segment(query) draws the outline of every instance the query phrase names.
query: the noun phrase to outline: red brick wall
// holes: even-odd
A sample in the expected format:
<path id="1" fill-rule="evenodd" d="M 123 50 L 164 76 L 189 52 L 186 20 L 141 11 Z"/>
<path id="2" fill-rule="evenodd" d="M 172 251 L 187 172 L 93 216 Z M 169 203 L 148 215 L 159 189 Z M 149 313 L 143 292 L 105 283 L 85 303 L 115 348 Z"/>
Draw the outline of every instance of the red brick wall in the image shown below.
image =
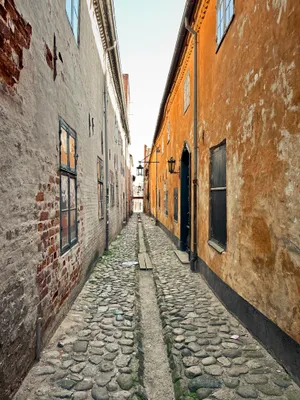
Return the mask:
<path id="1" fill-rule="evenodd" d="M 23 67 L 23 48 L 29 49 L 31 40 L 32 30 L 30 24 L 26 22 L 17 10 L 15 5 L 14 0 L 0 0 L 0 82 L 5 82 L 7 85 L 12 86 L 19 80 L 20 72 Z"/>
<path id="2" fill-rule="evenodd" d="M 83 210 L 83 206 L 78 206 L 78 234 L 79 240 L 72 252 L 68 252 L 64 255 L 60 256 L 60 199 L 59 195 L 60 181 L 60 176 L 51 175 L 47 184 L 40 184 L 39 191 L 36 196 L 36 208 L 39 214 L 39 222 L 37 226 L 39 234 L 39 241 L 37 245 L 37 250 L 41 256 L 41 262 L 37 265 L 36 276 L 36 280 L 39 296 L 39 305 L 38 303 L 39 314 L 42 318 L 42 330 L 45 331 L 53 323 L 60 308 L 68 298 L 73 289 L 78 283 L 81 274 L 82 260 L 82 254 Z"/>

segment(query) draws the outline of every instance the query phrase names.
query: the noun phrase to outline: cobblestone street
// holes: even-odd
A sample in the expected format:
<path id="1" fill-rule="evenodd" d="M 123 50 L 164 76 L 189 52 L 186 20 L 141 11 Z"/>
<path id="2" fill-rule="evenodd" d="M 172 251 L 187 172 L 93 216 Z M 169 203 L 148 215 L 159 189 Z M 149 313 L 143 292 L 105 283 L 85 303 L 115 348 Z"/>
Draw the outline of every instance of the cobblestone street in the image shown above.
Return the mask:
<path id="1" fill-rule="evenodd" d="M 100 261 L 67 316 L 42 354 L 40 362 L 34 365 L 17 394 L 14 400 L 46 400 L 63 398 L 105 400 L 140 399 L 161 400 L 170 399 L 170 390 L 161 398 L 161 391 L 155 391 L 155 381 L 144 375 L 148 373 L 146 356 L 148 351 L 143 352 L 143 334 L 141 321 L 148 318 L 148 314 L 143 314 L 141 303 L 145 300 L 139 291 L 140 273 L 151 278 L 152 271 L 140 271 L 136 265 L 121 264 L 125 262 L 136 262 L 138 252 L 137 217 L 133 216 L 128 224 Z M 153 274 L 156 290 L 156 296 L 162 322 L 162 332 L 169 363 L 169 370 L 173 381 L 176 400 L 197 399 L 238 400 L 244 399 L 300 400 L 300 390 L 282 368 L 220 303 L 199 274 L 191 273 L 188 265 L 182 265 L 174 253 L 175 246 L 161 229 L 155 226 L 153 220 L 143 214 L 142 221 L 145 242 L 153 265 Z M 142 383 L 151 380 L 154 395 Z M 142 291 L 147 294 L 146 279 Z M 161 371 L 157 371 L 150 376 L 159 376 Z M 149 290 L 155 290 L 149 282 Z M 153 339 L 153 350 L 157 342 Z M 149 303 L 145 309 L 150 312 Z"/>

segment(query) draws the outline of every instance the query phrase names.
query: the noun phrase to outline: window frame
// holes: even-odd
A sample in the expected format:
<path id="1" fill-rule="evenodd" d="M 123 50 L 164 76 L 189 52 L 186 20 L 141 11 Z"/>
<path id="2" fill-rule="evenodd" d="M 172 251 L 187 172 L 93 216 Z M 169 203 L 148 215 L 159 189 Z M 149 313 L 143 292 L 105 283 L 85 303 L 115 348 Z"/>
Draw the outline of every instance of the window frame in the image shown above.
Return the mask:
<path id="1" fill-rule="evenodd" d="M 217 0 L 216 11 L 216 53 L 220 47 L 235 16 L 235 0 Z M 223 11 L 223 29 L 219 39 L 218 34 L 219 26 L 222 24 L 219 24 L 219 10 L 221 9 L 221 5 L 222 5 Z M 226 4 L 228 4 L 232 1 L 232 7 L 233 9 L 232 14 L 228 22 L 226 22 L 226 11 L 229 6 L 229 5 L 226 8 Z"/>
<path id="2" fill-rule="evenodd" d="M 217 145 L 211 148 L 210 149 L 210 166 L 209 181 L 210 179 L 209 186 L 209 237 L 208 244 L 220 253 L 226 252 L 227 244 L 227 147 L 226 140 L 224 140 Z M 220 242 L 219 238 L 215 238 L 212 230 L 212 191 L 225 191 L 225 197 L 226 201 L 225 206 L 225 233 L 226 231 L 225 243 Z M 212 187 L 213 167 L 213 153 L 220 150 L 223 147 L 225 147 L 225 186 L 216 186 Z"/>
<path id="3" fill-rule="evenodd" d="M 177 187 L 173 189 L 174 208 L 173 212 L 174 212 L 173 216 L 174 222 L 178 222 L 178 208 L 179 210 L 178 203 L 178 187 Z M 176 219 L 175 217 L 176 215 Z"/>
<path id="4" fill-rule="evenodd" d="M 60 249 L 61 255 L 65 254 L 68 251 L 78 243 L 78 207 L 77 184 L 77 135 L 75 131 L 59 116 L 59 160 L 60 182 Z M 66 176 L 68 179 L 68 208 L 62 212 L 62 176 Z M 62 238 L 62 213 L 68 211 L 68 244 L 63 247 Z M 62 129 L 67 133 L 67 150 L 68 158 L 67 165 L 61 163 L 62 155 L 61 149 L 62 141 L 61 139 Z M 70 183 L 71 178 L 74 180 L 75 188 L 75 208 L 71 208 Z M 71 136 L 74 140 L 74 169 L 70 167 L 70 143 L 69 137 Z M 76 234 L 75 238 L 71 241 L 71 211 L 75 211 L 75 220 Z"/>
<path id="5" fill-rule="evenodd" d="M 98 156 L 97 159 L 97 187 L 98 207 L 98 211 L 99 219 L 102 220 L 104 219 L 104 214 L 105 216 L 104 209 L 104 163 L 102 159 Z M 100 169 L 100 174 L 99 172 Z M 99 191 L 100 188 L 100 192 Z M 99 196 L 100 193 L 100 197 Z"/>
<path id="6" fill-rule="evenodd" d="M 114 180 L 114 176 L 113 171 L 110 171 L 110 207 L 114 207 L 115 205 L 115 191 Z"/>
<path id="7" fill-rule="evenodd" d="M 183 104 L 184 108 L 183 113 L 185 114 L 189 107 L 191 102 L 191 85 L 190 74 L 190 70 L 187 71 L 184 81 L 184 99 Z"/>
<path id="8" fill-rule="evenodd" d="M 68 21 L 71 28 L 72 32 L 77 44 L 77 46 L 79 45 L 80 29 L 80 16 L 81 0 L 69 0 L 65 0 L 65 10 Z M 75 13 L 76 10 L 74 4 L 75 1 L 78 1 L 77 18 L 77 38 L 74 32 L 73 12 L 73 8 Z M 69 15 L 67 7 L 67 2 L 69 1 L 71 4 L 71 14 L 69 17 Z"/>
<path id="9" fill-rule="evenodd" d="M 170 142 L 171 134 L 171 129 L 170 120 L 168 120 L 167 127 L 167 144 L 171 143 Z"/>

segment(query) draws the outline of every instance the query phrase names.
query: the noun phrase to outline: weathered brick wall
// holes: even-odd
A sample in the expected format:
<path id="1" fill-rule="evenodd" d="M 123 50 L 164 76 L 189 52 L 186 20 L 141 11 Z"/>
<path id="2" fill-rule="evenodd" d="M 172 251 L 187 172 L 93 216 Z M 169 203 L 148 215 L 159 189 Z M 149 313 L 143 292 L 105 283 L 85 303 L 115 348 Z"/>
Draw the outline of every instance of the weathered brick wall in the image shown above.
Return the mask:
<path id="1" fill-rule="evenodd" d="M 97 187 L 97 156 L 104 158 L 101 152 L 101 142 L 104 78 L 102 64 L 91 26 L 91 19 L 96 23 L 89 2 L 81 1 L 80 41 L 77 45 L 66 15 L 63 1 L 33 2 L 29 0 L 0 0 L 0 39 L 2 45 L 0 51 L 0 147 L 1 151 L 0 164 L 1 173 L 0 190 L 1 195 L 0 230 L 0 399 L 9 399 L 35 358 L 37 317 L 42 317 L 42 340 L 46 341 L 70 306 L 85 280 L 94 261 L 102 254 L 105 244 L 105 220 L 99 219 Z M 60 220 L 59 117 L 63 118 L 77 134 L 77 197 L 78 243 L 62 256 L 60 249 Z M 111 233 L 111 238 L 118 233 L 121 226 L 121 219 L 112 212 L 115 224 Z M 89 115 L 95 119 L 92 133 L 89 128 Z M 14 50 L 20 55 L 18 59 L 14 56 Z M 13 62 L 18 71 L 11 68 Z M 115 109 L 111 108 L 110 113 L 114 115 Z M 126 182 L 120 178 L 119 184 Z M 107 136 L 113 136 L 113 130 Z"/>
<path id="2" fill-rule="evenodd" d="M 32 33 L 32 29 L 29 23 L 25 21 L 16 8 L 14 0 L 1 0 L 0 3 L 0 75 L 1 81 L 4 81 L 8 86 L 12 86 L 19 81 L 20 73 L 23 67 L 23 49 L 29 49 Z"/>

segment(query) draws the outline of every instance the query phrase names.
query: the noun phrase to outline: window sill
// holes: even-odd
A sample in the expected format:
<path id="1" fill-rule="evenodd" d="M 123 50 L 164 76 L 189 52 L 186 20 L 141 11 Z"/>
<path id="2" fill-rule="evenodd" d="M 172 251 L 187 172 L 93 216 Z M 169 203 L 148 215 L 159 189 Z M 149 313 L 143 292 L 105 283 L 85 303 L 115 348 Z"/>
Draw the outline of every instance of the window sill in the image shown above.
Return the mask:
<path id="1" fill-rule="evenodd" d="M 78 237 L 75 242 L 74 240 L 74 242 L 71 246 L 66 248 L 63 250 L 61 250 L 60 257 L 64 257 L 65 256 L 71 251 L 79 245 L 78 241 Z"/>
<path id="2" fill-rule="evenodd" d="M 220 245 L 214 241 L 213 240 L 209 240 L 208 243 L 211 247 L 215 249 L 219 254 L 223 254 L 221 253 L 225 252 L 225 248 Z"/>

